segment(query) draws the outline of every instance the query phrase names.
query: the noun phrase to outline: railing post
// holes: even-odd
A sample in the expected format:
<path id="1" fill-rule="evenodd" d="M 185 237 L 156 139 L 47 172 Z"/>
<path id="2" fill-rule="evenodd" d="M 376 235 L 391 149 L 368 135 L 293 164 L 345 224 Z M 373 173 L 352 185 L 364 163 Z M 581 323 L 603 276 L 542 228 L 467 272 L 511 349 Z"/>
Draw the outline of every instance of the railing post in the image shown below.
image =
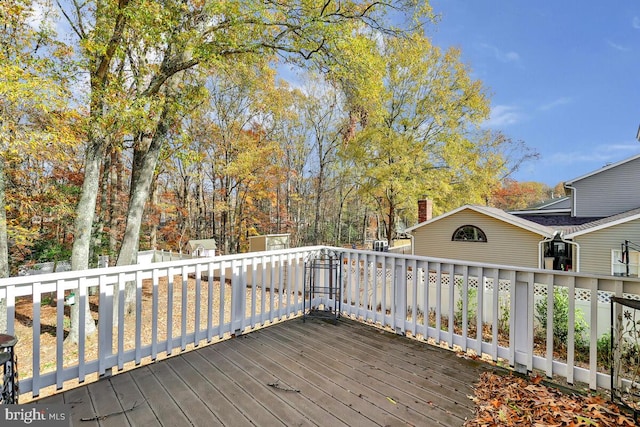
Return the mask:
<path id="1" fill-rule="evenodd" d="M 529 308 L 532 304 L 529 303 L 528 282 L 515 280 L 515 290 L 511 304 L 513 312 L 514 322 L 513 326 L 514 330 L 513 339 L 514 354 L 513 367 L 517 372 L 526 374 L 528 370 L 526 360 L 529 353 L 533 351 L 529 344 L 531 340 L 531 334 L 534 333 L 530 330 L 529 317 Z M 533 286 L 533 281 L 530 285 Z"/>
<path id="2" fill-rule="evenodd" d="M 232 275 L 231 280 L 232 290 L 231 313 L 231 327 L 235 336 L 238 336 L 242 334 L 242 325 L 243 317 L 245 314 L 245 303 L 246 295 L 244 283 L 245 282 L 242 278 L 241 274 L 244 275 L 244 271 L 241 272 L 240 266 L 238 260 L 231 260 L 231 271 Z"/>
<path id="3" fill-rule="evenodd" d="M 394 260 L 395 267 L 394 276 L 394 298 L 395 334 L 404 335 L 406 329 L 407 305 L 407 275 L 406 260 L 401 263 Z"/>
<path id="4" fill-rule="evenodd" d="M 99 313 L 98 318 L 98 335 L 99 339 L 98 348 L 98 374 L 101 376 L 105 375 L 110 376 L 111 372 L 110 367 L 107 367 L 106 361 L 108 357 L 112 355 L 113 313 L 113 285 L 106 283 L 106 275 L 101 275 L 99 281 L 100 303 L 98 309 Z"/>

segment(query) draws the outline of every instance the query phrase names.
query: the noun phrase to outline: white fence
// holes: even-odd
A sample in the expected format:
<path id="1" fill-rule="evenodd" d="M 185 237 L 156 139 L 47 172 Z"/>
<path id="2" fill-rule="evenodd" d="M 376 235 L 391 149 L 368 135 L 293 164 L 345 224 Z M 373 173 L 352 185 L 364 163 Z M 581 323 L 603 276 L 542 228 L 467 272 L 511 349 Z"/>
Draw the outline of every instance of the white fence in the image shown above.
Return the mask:
<path id="1" fill-rule="evenodd" d="M 612 295 L 637 299 L 640 294 L 640 279 L 615 277 L 462 262 L 452 260 L 344 250 L 343 295 L 346 301 L 342 306 L 343 311 L 357 318 L 390 327 L 400 333 L 405 333 L 457 347 L 464 351 L 471 350 L 496 360 L 500 359 L 520 370 L 542 370 L 548 377 L 557 376 L 564 377 L 570 383 L 585 382 L 593 389 L 600 387 L 610 389 L 610 378 L 607 372 L 598 372 L 597 341 L 610 327 L 610 305 L 607 299 Z M 534 334 L 542 325 L 537 324 L 538 302 L 546 298 L 548 313 L 553 312 L 554 292 L 566 291 L 568 308 L 566 355 L 558 358 L 554 342 L 554 315 L 545 315 L 546 323 L 542 345 L 534 346 Z M 575 353 L 575 324 L 577 311 L 589 327 L 582 337 L 588 341 L 588 355 Z M 482 282 L 483 293 L 477 290 Z M 495 282 L 499 284 L 497 293 L 494 287 Z"/>
<path id="2" fill-rule="evenodd" d="M 0 297 L 7 300 L 8 333 L 19 337 L 18 349 L 21 392 L 38 396 L 43 387 L 53 386 L 61 390 L 67 381 L 83 381 L 90 375 L 104 375 L 111 371 L 162 357 L 207 342 L 301 314 L 303 306 L 305 259 L 322 247 L 310 247 L 207 258 L 0 279 Z M 415 337 L 474 351 L 522 370 L 541 370 L 549 376 L 559 375 L 569 382 L 586 382 L 592 389 L 610 387 L 609 374 L 597 370 L 597 338 L 609 325 L 608 295 L 629 296 L 640 294 L 640 279 L 581 274 L 481 264 L 397 254 L 333 248 L 342 252 L 342 311 L 344 315 L 375 323 Z M 567 290 L 569 314 L 566 356 L 554 358 L 553 316 L 548 316 L 543 346 L 534 346 L 536 302 L 545 297 L 550 308 L 554 305 L 552 288 Z M 70 326 L 63 299 L 72 291 L 80 305 L 90 302 L 97 325 L 97 337 L 87 337 L 76 344 L 64 339 Z M 574 321 L 576 308 L 581 305 L 589 328 L 585 337 L 590 344 L 586 360 L 576 362 Z M 126 283 L 135 285 L 134 311 L 125 317 L 124 290 Z M 54 310 L 55 323 L 49 326 L 39 321 L 48 310 Z M 114 323 L 114 293 L 119 295 Z M 80 310 L 81 326 L 86 311 Z M 80 326 L 80 337 L 86 335 Z"/>

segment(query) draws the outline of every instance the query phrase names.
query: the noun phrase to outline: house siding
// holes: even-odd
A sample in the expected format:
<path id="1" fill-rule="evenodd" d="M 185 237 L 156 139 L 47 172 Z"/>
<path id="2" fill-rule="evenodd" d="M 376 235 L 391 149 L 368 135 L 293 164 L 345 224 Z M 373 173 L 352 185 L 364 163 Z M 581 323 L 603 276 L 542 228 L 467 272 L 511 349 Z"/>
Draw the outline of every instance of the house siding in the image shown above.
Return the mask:
<path id="1" fill-rule="evenodd" d="M 640 245 L 640 219 L 639 219 L 575 237 L 574 241 L 580 245 L 580 272 L 607 275 L 611 274 L 611 251 L 614 249 L 620 249 L 622 244 L 626 239 Z"/>
<path id="2" fill-rule="evenodd" d="M 640 158 L 638 158 L 579 180 L 570 185 L 575 188 L 575 204 L 573 214 L 577 217 L 605 217 L 636 208 L 640 205 L 640 194 L 637 190 L 637 183 L 640 176 Z"/>
<path id="3" fill-rule="evenodd" d="M 464 210 L 457 213 L 435 221 L 413 230 L 414 240 L 414 255 L 465 260 L 479 262 L 537 268 L 539 264 L 538 243 L 543 240 L 543 236 L 471 210 Z M 468 242 L 452 241 L 452 235 L 457 228 L 464 225 L 473 225 L 481 229 L 487 237 L 487 242 Z"/>

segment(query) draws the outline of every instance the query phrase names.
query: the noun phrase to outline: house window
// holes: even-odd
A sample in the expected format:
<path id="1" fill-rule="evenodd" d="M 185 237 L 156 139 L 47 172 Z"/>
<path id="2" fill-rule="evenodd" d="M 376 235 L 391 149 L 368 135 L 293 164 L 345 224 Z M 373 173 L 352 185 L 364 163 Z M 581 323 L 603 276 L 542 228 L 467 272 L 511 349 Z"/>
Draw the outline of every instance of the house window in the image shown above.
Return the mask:
<path id="1" fill-rule="evenodd" d="M 488 242 L 485 233 L 479 228 L 475 226 L 471 225 L 465 225 L 460 227 L 453 233 L 452 240 L 455 241 L 461 241 L 484 242 Z"/>
<path id="2" fill-rule="evenodd" d="M 627 260 L 623 260 L 622 250 L 612 250 L 612 275 L 619 276 L 626 276 L 627 272 Z M 629 276 L 637 277 L 639 272 L 640 260 L 640 251 L 629 250 L 629 258 L 628 262 L 629 270 Z"/>

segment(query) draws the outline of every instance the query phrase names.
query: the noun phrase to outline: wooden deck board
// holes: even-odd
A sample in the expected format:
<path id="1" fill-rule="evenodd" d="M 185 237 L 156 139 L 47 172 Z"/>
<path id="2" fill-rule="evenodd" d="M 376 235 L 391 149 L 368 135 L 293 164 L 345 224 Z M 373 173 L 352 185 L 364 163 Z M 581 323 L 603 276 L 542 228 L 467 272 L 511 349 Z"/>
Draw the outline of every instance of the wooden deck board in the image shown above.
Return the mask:
<path id="1" fill-rule="evenodd" d="M 172 426 L 176 425 L 271 426 L 340 426 L 463 425 L 465 418 L 473 416 L 474 406 L 467 396 L 473 394 L 472 387 L 483 371 L 494 369 L 491 365 L 458 357 L 452 352 L 387 332 L 347 319 L 341 319 L 337 325 L 320 320 L 295 318 L 245 335 L 188 352 L 34 402 L 71 404 L 72 424 L 80 426 Z M 86 421 L 79 419 L 109 414 L 108 418 Z"/>
<path id="2" fill-rule="evenodd" d="M 164 425 L 189 425 L 189 420 L 181 409 L 182 402 L 178 402 L 174 400 L 170 392 L 164 388 L 162 384 L 154 374 L 151 369 L 154 365 L 153 364 L 144 367 L 143 369 L 136 369 L 131 371 L 131 375 L 134 381 L 141 392 L 146 398 L 149 405 L 155 414 L 157 419 Z"/>
<path id="3" fill-rule="evenodd" d="M 172 400 L 174 400 L 186 418 L 190 420 L 194 426 L 199 426 L 206 427 L 211 425 L 211 420 L 214 415 L 207 405 L 205 400 L 201 400 L 192 389 L 189 383 L 185 382 L 175 371 L 173 367 L 175 358 L 171 358 L 164 363 L 158 363 L 150 365 L 150 369 L 158 379 L 165 389 Z"/>
<path id="4" fill-rule="evenodd" d="M 113 388 L 121 403 L 121 406 L 126 410 L 136 407 L 132 410 L 124 412 L 128 422 L 121 425 L 124 425 L 159 426 L 160 422 L 149 405 L 146 398 L 142 393 L 134 381 L 130 372 L 126 372 L 119 375 L 116 375 L 109 379 Z"/>
<path id="5" fill-rule="evenodd" d="M 352 368 L 361 372 L 365 375 L 383 374 L 377 377 L 381 380 L 389 378 L 390 384 L 405 390 L 410 390 L 414 392 L 427 403 L 433 404 L 432 399 L 444 398 L 443 403 L 445 409 L 455 411 L 458 404 L 474 409 L 472 402 L 464 398 L 469 394 L 465 386 L 470 381 L 474 381 L 483 370 L 480 370 L 465 382 L 459 380 L 449 374 L 442 374 L 443 366 L 430 362 L 426 358 L 407 353 L 402 340 L 398 342 L 392 342 L 388 348 L 382 349 L 375 348 L 362 343 L 360 337 L 354 340 L 348 341 L 348 335 L 339 340 L 340 336 L 346 334 L 354 335 L 357 330 L 349 330 L 345 327 L 340 327 L 330 335 L 336 335 L 333 347 L 349 356 L 344 359 Z M 311 328 L 308 333 L 304 335 L 304 339 L 320 339 Z M 379 336 L 380 331 L 375 330 L 375 334 Z M 375 335 L 367 338 L 376 339 Z M 457 357 L 453 353 L 449 356 Z M 439 392 L 431 392 L 432 389 Z"/>
<path id="6" fill-rule="evenodd" d="M 191 353 L 186 353 L 181 357 L 175 358 L 173 366 L 177 373 L 183 377 L 188 382 L 199 399 L 207 403 L 215 418 L 215 424 L 226 425 L 235 425 L 242 427 L 251 425 L 250 421 L 245 417 L 243 413 L 230 403 L 221 391 L 214 386 L 203 372 L 207 372 L 211 370 L 209 363 L 198 353 L 193 352 Z"/>
<path id="7" fill-rule="evenodd" d="M 339 379 L 348 382 L 344 385 L 358 390 L 358 395 L 366 396 L 377 406 L 383 408 L 400 419 L 403 423 L 417 425 L 426 420 L 431 424 L 443 422 L 447 425 L 455 425 L 460 424 L 465 420 L 456 417 L 452 411 L 457 411 L 456 404 L 440 394 L 432 393 L 425 389 L 413 390 L 410 383 L 398 380 L 393 370 L 385 369 L 384 365 L 392 366 L 383 353 L 379 358 L 364 356 L 365 360 L 360 360 L 353 357 L 349 344 L 335 339 L 332 328 L 339 329 L 342 325 L 335 326 L 324 322 L 321 328 L 317 328 L 310 324 L 303 325 L 299 335 L 300 337 L 298 345 L 303 347 L 306 355 L 312 359 L 315 365 L 325 370 L 347 373 Z M 295 324 L 291 328 L 298 328 Z"/>
<path id="8" fill-rule="evenodd" d="M 71 406 L 71 419 L 72 425 L 82 425 L 88 427 L 98 426 L 99 424 L 96 420 L 86 421 L 81 421 L 81 418 L 94 416 L 95 412 L 88 388 L 87 386 L 83 386 L 72 389 L 68 391 L 64 392 L 64 403 Z M 48 398 L 43 401 L 49 402 Z"/>
<path id="9" fill-rule="evenodd" d="M 221 351 L 213 346 L 209 348 L 209 353 L 216 356 L 215 361 L 216 365 L 241 385 L 246 392 L 247 398 L 258 401 L 274 415 L 279 420 L 285 425 L 292 426 L 312 425 L 304 412 L 297 409 L 295 404 L 291 404 L 289 399 L 285 398 L 282 393 L 274 393 L 272 389 L 268 386 L 269 381 L 265 382 L 262 375 L 256 375 L 255 368 L 255 361 L 244 359 L 230 351 Z"/>
<path id="10" fill-rule="evenodd" d="M 261 358 L 263 365 L 271 373 L 267 383 L 276 383 L 283 388 L 300 390 L 300 395 L 306 399 L 304 403 L 309 416 L 313 418 L 320 425 L 343 425 L 347 426 L 368 424 L 372 422 L 367 417 L 367 412 L 359 413 L 344 405 L 354 398 L 342 388 L 333 383 L 314 369 L 302 364 L 286 355 L 273 350 L 264 344 L 265 337 L 263 333 L 258 339 L 261 343 L 225 343 L 225 345 L 234 345 L 241 348 L 238 351 L 251 357 Z M 293 401 L 298 396 L 286 396 Z M 284 390 L 275 389 L 281 394 Z M 258 347 L 257 351 L 252 349 Z"/>
<path id="11" fill-rule="evenodd" d="M 89 384 L 87 386 L 96 414 L 91 414 L 87 417 L 95 416 L 99 414 L 109 414 L 114 413 L 114 415 L 107 418 L 101 425 L 118 427 L 124 425 L 128 422 L 124 413 L 121 412 L 123 409 L 110 381 L 108 381 L 108 386 L 97 382 Z"/>

